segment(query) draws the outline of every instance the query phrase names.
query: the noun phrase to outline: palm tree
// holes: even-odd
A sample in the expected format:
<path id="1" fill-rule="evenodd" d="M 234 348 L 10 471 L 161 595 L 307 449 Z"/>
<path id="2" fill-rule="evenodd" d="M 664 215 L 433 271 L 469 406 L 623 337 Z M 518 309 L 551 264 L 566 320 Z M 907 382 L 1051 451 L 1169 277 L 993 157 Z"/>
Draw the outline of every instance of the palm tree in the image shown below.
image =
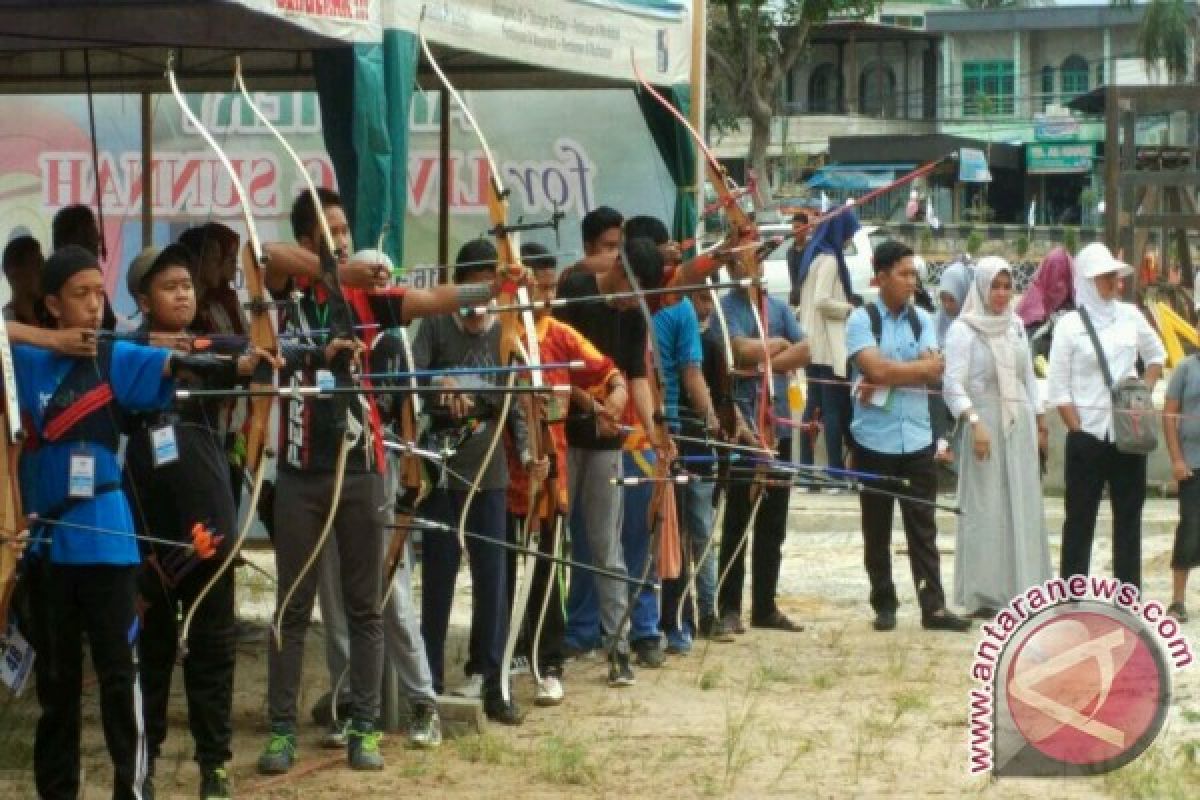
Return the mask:
<path id="1" fill-rule="evenodd" d="M 1138 48 L 1143 60 L 1153 67 L 1163 62 L 1172 81 L 1183 82 L 1189 73 L 1188 54 L 1188 37 L 1194 34 L 1193 16 L 1196 8 L 1190 0 L 1150 0 L 1146 6 L 1138 36 Z M 1114 5 L 1131 6 L 1131 0 L 1115 0 Z"/>

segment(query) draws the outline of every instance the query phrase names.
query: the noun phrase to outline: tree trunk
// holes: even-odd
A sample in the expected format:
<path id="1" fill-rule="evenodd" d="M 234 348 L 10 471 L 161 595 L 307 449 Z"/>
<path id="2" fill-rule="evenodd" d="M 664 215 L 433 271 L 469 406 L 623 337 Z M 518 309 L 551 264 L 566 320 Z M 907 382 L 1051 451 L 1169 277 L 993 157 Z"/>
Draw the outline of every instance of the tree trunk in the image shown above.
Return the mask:
<path id="1" fill-rule="evenodd" d="M 749 157 L 750 167 L 755 173 L 757 190 L 754 198 L 755 208 L 763 208 L 771 201 L 772 191 L 767 161 L 767 152 L 770 141 L 770 132 L 771 115 L 752 112 L 750 114 L 751 131 L 749 147 Z"/>

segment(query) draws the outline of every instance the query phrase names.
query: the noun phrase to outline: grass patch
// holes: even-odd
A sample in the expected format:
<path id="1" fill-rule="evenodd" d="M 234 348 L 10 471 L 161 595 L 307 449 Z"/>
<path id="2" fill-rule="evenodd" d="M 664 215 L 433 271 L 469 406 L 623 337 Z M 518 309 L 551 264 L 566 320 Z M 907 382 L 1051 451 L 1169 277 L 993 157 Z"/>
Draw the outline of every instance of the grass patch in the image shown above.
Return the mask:
<path id="1" fill-rule="evenodd" d="M 0 688 L 0 694 L 4 699 L 0 701 L 0 770 L 32 770 L 33 758 L 33 732 L 37 710 L 33 691 L 29 689 L 23 697 L 15 697 L 5 688 Z"/>
<path id="2" fill-rule="evenodd" d="M 924 691 L 916 689 L 907 689 L 897 693 L 892 698 L 894 713 L 893 724 L 899 720 L 905 713 L 916 711 L 926 711 L 930 706 L 930 701 L 928 696 Z"/>
<path id="3" fill-rule="evenodd" d="M 1190 740 L 1171 749 L 1161 744 L 1154 745 L 1140 757 L 1126 766 L 1103 777 L 1104 788 L 1112 795 L 1127 800 L 1185 800 L 1196 797 L 1200 779 L 1200 741 Z"/>
<path id="4" fill-rule="evenodd" d="M 541 778 L 551 783 L 562 785 L 580 786 L 593 784 L 596 779 L 596 771 L 587 748 L 581 741 L 569 740 L 556 736 L 551 736 L 542 742 L 538 773 Z"/>
<path id="5" fill-rule="evenodd" d="M 461 758 L 472 763 L 478 763 L 497 766 L 512 765 L 519 761 L 517 755 L 505 740 L 495 735 L 485 732 L 478 735 L 460 737 L 453 739 L 455 748 Z"/>
<path id="6" fill-rule="evenodd" d="M 706 691 L 718 688 L 723 674 L 723 668 L 719 666 L 704 670 L 700 675 L 698 681 L 699 688 Z"/>
<path id="7" fill-rule="evenodd" d="M 811 684 L 814 689 L 823 691 L 832 688 L 835 683 L 835 678 L 833 674 L 829 672 L 821 672 L 813 676 L 811 680 Z"/>

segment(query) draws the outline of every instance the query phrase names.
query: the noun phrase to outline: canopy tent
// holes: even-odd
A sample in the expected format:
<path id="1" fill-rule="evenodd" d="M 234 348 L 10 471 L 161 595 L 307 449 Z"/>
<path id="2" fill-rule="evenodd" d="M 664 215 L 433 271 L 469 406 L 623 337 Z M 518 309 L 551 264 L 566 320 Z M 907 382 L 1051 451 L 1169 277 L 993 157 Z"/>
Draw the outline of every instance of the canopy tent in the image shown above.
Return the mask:
<path id="1" fill-rule="evenodd" d="M 457 87 L 467 88 L 585 88 L 630 86 L 634 80 L 630 54 L 635 52 L 644 73 L 671 90 L 674 102 L 687 111 L 692 57 L 692 0 L 444 0 L 429 7 L 405 0 L 77 0 L 0 0 L 0 93 L 95 92 L 162 92 L 167 51 L 176 51 L 176 73 L 187 91 L 229 90 L 233 55 L 241 55 L 246 81 L 257 90 L 318 89 L 324 123 L 323 131 L 357 242 L 374 242 L 386 225 L 393 257 L 401 255 L 407 183 L 408 119 L 414 85 L 433 86 L 432 75 L 418 57 L 418 25 Z M 678 189 L 674 224 L 682 239 L 695 221 L 695 158 L 691 143 L 659 107 L 643 103 L 643 114 Z"/>

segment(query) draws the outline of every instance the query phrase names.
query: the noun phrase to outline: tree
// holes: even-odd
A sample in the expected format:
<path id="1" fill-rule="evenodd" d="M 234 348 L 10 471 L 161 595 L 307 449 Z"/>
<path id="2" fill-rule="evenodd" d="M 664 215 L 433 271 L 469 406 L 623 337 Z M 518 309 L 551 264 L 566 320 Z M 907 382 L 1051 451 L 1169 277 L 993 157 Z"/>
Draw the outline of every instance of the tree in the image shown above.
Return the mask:
<path id="1" fill-rule="evenodd" d="M 812 27 L 824 23 L 832 16 L 865 16 L 873 11 L 880 0 L 708 0 L 709 16 L 708 65 L 709 71 L 710 107 L 717 122 L 746 117 L 750 126 L 749 161 L 757 176 L 761 195 L 770 192 L 766 158 L 771 136 L 771 122 L 777 111 L 785 78 L 802 56 Z"/>
<path id="2" fill-rule="evenodd" d="M 1195 35 L 1193 19 L 1194 7 L 1190 0 L 1150 0 L 1146 5 L 1138 35 L 1138 50 L 1143 59 L 1152 69 L 1164 63 L 1170 79 L 1175 82 L 1182 82 L 1186 79 L 1189 67 L 1188 60 L 1188 37 Z M 1131 7 L 1135 4 L 1133 0 L 1110 0 L 1114 6 Z"/>
<path id="3" fill-rule="evenodd" d="M 1193 23 L 1194 4 L 1186 0 L 1151 0 L 1146 7 L 1138 37 L 1138 48 L 1143 60 L 1155 67 L 1160 61 L 1165 64 L 1170 79 L 1175 82 L 1184 82 L 1188 73 L 1188 39 L 1194 34 Z M 1128 4 L 1130 0 L 1118 0 L 1123 4 Z"/>

